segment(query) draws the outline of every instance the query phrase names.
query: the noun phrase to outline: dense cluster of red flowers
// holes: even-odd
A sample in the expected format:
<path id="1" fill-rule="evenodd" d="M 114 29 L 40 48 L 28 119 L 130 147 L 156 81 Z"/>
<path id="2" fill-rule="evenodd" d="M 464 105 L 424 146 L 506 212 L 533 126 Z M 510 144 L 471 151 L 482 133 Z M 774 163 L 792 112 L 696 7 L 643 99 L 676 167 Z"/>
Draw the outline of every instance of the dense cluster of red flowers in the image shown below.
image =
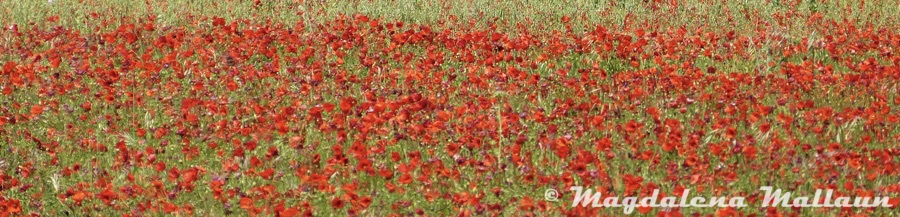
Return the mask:
<path id="1" fill-rule="evenodd" d="M 607 212 L 597 208 L 571 207 L 567 191 L 558 203 L 543 199 L 544 189 L 566 189 L 573 185 L 595 188 L 607 195 L 644 195 L 658 188 L 674 193 L 689 188 L 701 195 L 747 196 L 752 204 L 759 200 L 758 186 L 769 185 L 785 189 L 835 188 L 839 194 L 899 196 L 897 142 L 900 138 L 900 98 L 897 84 L 900 78 L 900 33 L 890 29 L 879 29 L 815 17 L 809 19 L 810 29 L 819 35 L 796 38 L 777 33 L 777 25 L 759 24 L 759 31 L 739 32 L 722 30 L 598 25 L 583 31 L 535 31 L 522 25 L 491 25 L 413 24 L 354 15 L 307 25 L 203 17 L 186 26 L 156 25 L 154 17 L 99 21 L 90 33 L 65 27 L 10 26 L 1 31 L 0 86 L 0 145 L 5 153 L 0 161 L 0 213 L 11 214 L 111 213 L 138 216 L 161 214 L 322 215 L 578 215 Z M 731 216 L 753 213 L 797 215 L 802 209 L 751 208 L 699 210 L 637 209 L 663 216 L 702 213 Z M 847 214 L 879 212 L 878 208 L 862 208 L 833 211 Z"/>

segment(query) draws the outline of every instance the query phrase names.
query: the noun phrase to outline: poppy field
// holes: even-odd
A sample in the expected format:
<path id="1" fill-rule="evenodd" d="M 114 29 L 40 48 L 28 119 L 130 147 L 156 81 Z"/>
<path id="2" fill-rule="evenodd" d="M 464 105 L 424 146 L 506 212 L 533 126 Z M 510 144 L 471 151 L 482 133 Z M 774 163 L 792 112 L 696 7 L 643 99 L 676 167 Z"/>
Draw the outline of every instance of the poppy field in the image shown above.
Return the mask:
<path id="1" fill-rule="evenodd" d="M 213 1 L 0 1 L 0 216 L 622 216 L 622 209 L 573 206 L 571 186 L 584 186 L 608 196 L 676 195 L 688 188 L 694 196 L 747 198 L 748 207 L 665 208 L 638 207 L 633 216 L 894 216 L 900 211 L 900 98 L 900 3 L 889 1 L 792 0 L 715 1 L 707 0 L 592 1 L 543 2 L 534 0 L 398 1 L 273 1 L 235 0 Z M 762 185 L 811 196 L 816 189 L 831 189 L 837 195 L 890 197 L 891 207 L 760 207 Z"/>

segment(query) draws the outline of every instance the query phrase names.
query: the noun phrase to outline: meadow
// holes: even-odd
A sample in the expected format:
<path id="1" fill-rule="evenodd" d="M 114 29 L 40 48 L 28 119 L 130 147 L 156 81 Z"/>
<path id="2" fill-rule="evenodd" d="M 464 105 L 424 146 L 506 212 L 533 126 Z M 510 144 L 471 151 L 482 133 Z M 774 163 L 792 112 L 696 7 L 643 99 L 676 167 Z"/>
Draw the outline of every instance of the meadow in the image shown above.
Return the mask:
<path id="1" fill-rule="evenodd" d="M 900 204 L 900 63 L 899 2 L 893 1 L 794 0 L 746 0 L 546 1 L 528 0 L 398 1 L 376 0 L 334 1 L 175 0 L 169 1 L 65 0 L 33 1 L 0 0 L 0 216 L 598 216 L 622 216 L 622 208 L 573 207 L 571 186 L 584 186 L 610 196 L 647 196 L 656 188 L 668 196 L 689 189 L 697 196 L 748 197 L 749 207 L 673 208 L 638 207 L 638 216 L 894 216 Z M 760 207 L 760 186 L 771 186 L 810 196 L 817 189 L 832 189 L 839 195 L 891 197 L 893 207 L 849 208 Z M 549 199 L 545 194 L 552 189 L 560 194 Z"/>

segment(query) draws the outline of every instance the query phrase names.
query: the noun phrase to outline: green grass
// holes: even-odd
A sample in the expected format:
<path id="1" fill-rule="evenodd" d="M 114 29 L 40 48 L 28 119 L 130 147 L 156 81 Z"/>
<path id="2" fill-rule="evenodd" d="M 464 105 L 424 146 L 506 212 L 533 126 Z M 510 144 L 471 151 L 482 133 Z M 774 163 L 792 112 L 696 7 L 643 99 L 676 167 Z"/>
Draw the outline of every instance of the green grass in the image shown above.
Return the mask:
<path id="1" fill-rule="evenodd" d="M 345 1 L 264 1 L 258 5 L 249 0 L 203 1 L 188 1 L 182 0 L 146 3 L 142 1 L 90 0 L 55 0 L 51 3 L 44 1 L 17 1 L 5 0 L 0 2 L 0 8 L 5 11 L 0 17 L 0 22 L 6 26 L 13 24 L 47 24 L 47 17 L 60 16 L 57 25 L 73 27 L 84 27 L 91 22 L 90 13 L 95 11 L 103 16 L 118 18 L 141 18 L 154 14 L 161 26 L 176 25 L 193 22 L 197 16 L 217 16 L 232 20 L 250 19 L 259 21 L 266 20 L 290 25 L 300 21 L 310 24 L 344 15 L 359 14 L 411 23 L 433 24 L 438 23 L 466 24 L 472 22 L 477 26 L 497 25 L 500 29 L 512 29 L 519 23 L 532 30 L 552 30 L 565 31 L 565 26 L 560 20 L 565 16 L 570 17 L 573 30 L 593 29 L 596 25 L 627 27 L 693 28 L 702 27 L 716 29 L 733 30 L 742 35 L 755 32 L 755 28 L 772 26 L 772 34 L 783 35 L 790 40 L 798 40 L 802 37 L 814 36 L 816 32 L 809 32 L 806 23 L 813 14 L 819 14 L 822 18 L 840 21 L 845 19 L 859 27 L 889 27 L 897 24 L 897 18 L 890 15 L 900 13 L 900 4 L 884 1 L 869 2 L 800 0 L 792 1 L 770 0 L 718 1 L 694 0 L 653 3 L 642 1 L 589 1 L 583 0 L 561 1 L 516 0 L 512 1 L 478 0 L 450 1 L 397 1 L 375 0 Z"/>

